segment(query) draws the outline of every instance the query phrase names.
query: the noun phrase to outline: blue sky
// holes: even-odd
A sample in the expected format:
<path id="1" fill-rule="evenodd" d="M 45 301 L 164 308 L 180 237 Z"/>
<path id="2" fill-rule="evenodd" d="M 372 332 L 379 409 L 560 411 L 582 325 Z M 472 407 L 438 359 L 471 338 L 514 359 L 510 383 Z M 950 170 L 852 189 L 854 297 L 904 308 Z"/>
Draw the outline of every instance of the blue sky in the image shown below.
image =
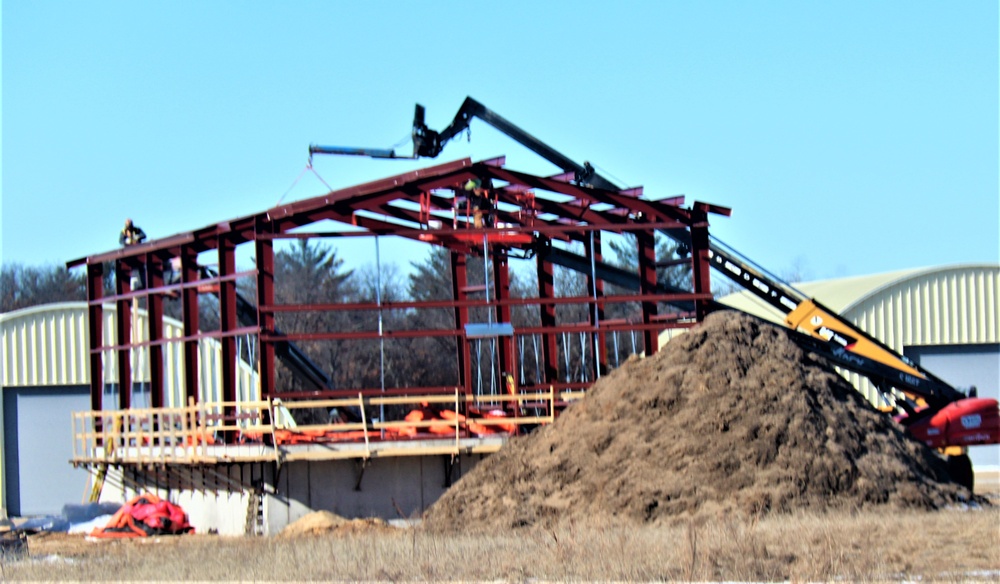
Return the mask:
<path id="1" fill-rule="evenodd" d="M 676 194 L 733 208 L 733 216 L 713 220 L 712 233 L 771 271 L 819 279 L 955 263 L 1000 261 L 998 162 L 998 7 L 994 0 L 850 2 L 260 2 L 70 2 L 3 2 L 2 262 L 54 264 L 115 248 L 123 219 L 130 216 L 154 238 L 187 231 L 325 192 L 323 184 L 310 173 L 288 190 L 305 165 L 309 143 L 388 148 L 408 135 L 415 102 L 426 105 L 428 126 L 442 130 L 468 94 L 576 160 L 590 160 L 608 176 L 657 197 Z M 438 159 L 406 162 L 323 157 L 315 160 L 315 169 L 334 189 L 466 156 L 479 160 L 506 153 L 510 168 L 545 174 L 556 170 L 479 121 L 473 123 L 471 141 L 455 140 Z M 341 251 L 352 267 L 373 262 L 373 250 Z M 382 261 L 418 259 L 386 244 Z"/>

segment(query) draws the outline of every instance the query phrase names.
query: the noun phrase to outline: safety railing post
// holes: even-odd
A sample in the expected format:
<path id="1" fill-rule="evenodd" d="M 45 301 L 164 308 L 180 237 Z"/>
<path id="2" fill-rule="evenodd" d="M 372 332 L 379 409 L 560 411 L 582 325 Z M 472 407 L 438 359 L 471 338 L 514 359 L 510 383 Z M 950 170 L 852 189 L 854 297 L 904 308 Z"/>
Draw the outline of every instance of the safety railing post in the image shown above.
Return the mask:
<path id="1" fill-rule="evenodd" d="M 208 423 L 209 409 L 207 403 L 201 401 L 200 406 L 199 427 L 198 434 L 196 441 L 195 458 L 202 458 L 207 455 L 207 448 L 209 433 L 209 427 Z"/>
<path id="2" fill-rule="evenodd" d="M 459 391 L 457 386 L 455 389 L 455 412 L 456 414 L 455 419 L 456 441 L 456 452 L 460 447 L 460 422 L 461 418 L 459 404 Z"/>
<path id="3" fill-rule="evenodd" d="M 186 417 L 188 421 L 184 432 L 186 447 L 184 451 L 186 460 L 191 460 L 194 456 L 195 447 L 193 438 L 193 434 L 197 425 L 196 414 L 196 409 L 193 397 L 189 397 Z"/>
<path id="4" fill-rule="evenodd" d="M 361 414 L 363 429 L 365 446 L 366 458 L 370 457 L 371 452 L 368 433 L 367 429 L 368 425 L 364 403 L 364 399 L 363 395 L 360 391 L 358 394 L 359 403 L 359 407 Z"/>
<path id="5" fill-rule="evenodd" d="M 76 412 L 71 412 L 71 430 L 73 438 L 72 453 L 72 459 L 76 461 L 77 457 L 78 443 L 79 437 L 77 433 L 77 416 Z"/>

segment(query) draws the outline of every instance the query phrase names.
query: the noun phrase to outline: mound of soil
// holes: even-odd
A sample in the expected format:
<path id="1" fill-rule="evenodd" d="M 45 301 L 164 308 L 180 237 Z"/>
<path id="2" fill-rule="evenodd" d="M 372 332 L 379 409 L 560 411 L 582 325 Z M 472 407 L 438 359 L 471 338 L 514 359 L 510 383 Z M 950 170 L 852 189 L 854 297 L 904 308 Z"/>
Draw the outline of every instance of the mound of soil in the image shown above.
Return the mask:
<path id="1" fill-rule="evenodd" d="M 879 506 L 934 509 L 971 498 L 971 493 L 950 480 L 944 461 L 902 431 L 887 415 L 880 413 L 824 361 L 793 343 L 786 330 L 738 312 L 726 311 L 711 315 L 702 324 L 668 343 L 655 357 L 630 362 L 594 384 L 585 399 L 568 408 L 555 422 L 526 437 L 514 439 L 459 480 L 425 514 L 424 525 L 437 530 L 484 530 L 598 518 L 635 523 L 653 523 L 686 516 L 733 511 L 752 513 Z"/>
<path id="2" fill-rule="evenodd" d="M 283 528 L 278 537 L 295 537 L 331 534 L 350 534 L 364 531 L 381 530 L 387 531 L 393 529 L 386 521 L 377 518 L 357 519 L 347 519 L 328 511 L 315 511 L 304 516 Z"/>

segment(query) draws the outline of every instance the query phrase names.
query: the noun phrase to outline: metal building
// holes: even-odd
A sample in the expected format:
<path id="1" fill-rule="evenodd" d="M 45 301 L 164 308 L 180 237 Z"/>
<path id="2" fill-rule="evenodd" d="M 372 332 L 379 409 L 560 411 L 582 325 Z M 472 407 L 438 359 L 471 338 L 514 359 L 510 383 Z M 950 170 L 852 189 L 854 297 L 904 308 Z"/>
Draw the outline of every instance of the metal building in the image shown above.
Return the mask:
<path id="1" fill-rule="evenodd" d="M 0 314 L 0 392 L 0 450 L 3 454 L 0 472 L 0 508 L 12 515 L 25 515 L 59 513 L 63 504 L 79 502 L 87 486 L 88 472 L 68 465 L 72 453 L 71 412 L 88 409 L 90 401 L 90 379 L 88 345 L 88 310 L 85 301 L 51 304 Z M 210 399 L 219 399 L 221 346 L 216 339 L 202 339 L 199 348 L 201 387 Z M 132 351 L 133 402 L 138 404 L 148 403 L 149 379 L 149 357 L 147 347 L 140 346 Z M 163 357 L 166 374 L 167 400 L 171 406 L 180 405 L 184 399 L 178 372 L 182 369 L 183 353 L 168 345 Z M 238 376 L 239 398 L 247 400 L 257 399 L 257 376 L 250 366 L 241 361 Z M 116 358 L 104 355 L 104 390 L 109 397 L 118 394 Z M 115 310 L 104 310 L 104 345 L 114 345 Z M 137 309 L 133 314 L 137 344 L 144 340 L 146 311 Z M 165 336 L 172 338 L 183 335 L 180 321 L 167 318 L 164 322 Z"/>
<path id="2" fill-rule="evenodd" d="M 957 264 L 795 284 L 796 288 L 808 297 L 816 299 L 888 346 L 958 388 L 976 387 L 980 397 L 1000 397 L 1000 264 Z M 745 291 L 721 299 L 722 303 L 777 322 L 783 321 L 776 311 Z M 971 457 L 977 470 L 1000 468 L 1000 446 L 978 446 L 971 449 Z M 852 373 L 847 377 L 876 405 L 882 397 L 867 379 Z"/>

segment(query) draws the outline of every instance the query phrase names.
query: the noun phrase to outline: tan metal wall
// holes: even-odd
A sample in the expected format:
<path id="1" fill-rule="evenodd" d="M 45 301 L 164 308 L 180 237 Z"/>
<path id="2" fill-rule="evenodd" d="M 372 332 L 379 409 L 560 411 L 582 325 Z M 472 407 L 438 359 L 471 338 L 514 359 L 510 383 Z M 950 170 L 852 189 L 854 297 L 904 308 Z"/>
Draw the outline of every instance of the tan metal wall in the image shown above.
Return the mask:
<path id="1" fill-rule="evenodd" d="M 89 369 L 88 316 L 86 302 L 72 302 L 46 305 L 0 314 L 0 389 L 6 387 L 90 385 Z M 199 345 L 200 396 L 203 401 L 221 401 L 221 344 L 213 339 L 203 339 Z M 183 350 L 179 341 L 164 345 L 166 402 L 171 407 L 182 405 L 184 392 L 183 375 Z M 237 375 L 237 400 L 254 402 L 259 394 L 257 374 L 249 364 L 240 360 Z M 132 352 L 133 382 L 149 382 L 149 351 L 143 348 Z M 112 306 L 106 306 L 104 312 L 104 338 L 102 345 L 115 345 L 115 312 Z M 147 312 L 136 310 L 134 314 L 133 330 L 136 342 L 148 340 Z M 104 354 L 104 383 L 117 383 L 117 359 L 112 351 Z M 164 338 L 182 338 L 182 324 L 174 319 L 164 318 Z M 0 459 L 0 517 L 6 516 L 4 466 Z M 3 453 L 3 399 L 0 395 L 0 453 Z"/>
<path id="2" fill-rule="evenodd" d="M 1000 266 L 972 265 L 930 269 L 884 285 L 868 292 L 842 310 L 842 315 L 902 355 L 906 346 L 990 344 L 1000 343 Z M 872 400 L 878 393 L 868 380 L 851 373 L 850 380 Z"/>
<path id="3" fill-rule="evenodd" d="M 835 311 L 900 354 L 904 353 L 906 347 L 921 346 L 988 345 L 1000 343 L 1000 264 L 958 264 L 953 265 L 795 284 L 806 296 L 814 298 Z M 739 292 L 720 299 L 722 303 L 778 323 L 783 323 L 783 315 L 748 292 Z M 866 378 L 845 372 L 845 376 L 876 405 L 881 403 L 879 393 Z M 661 336 L 661 344 L 682 331 L 677 330 Z"/>
<path id="4" fill-rule="evenodd" d="M 89 385 L 88 334 L 88 316 L 85 303 L 58 303 L 0 314 L 0 352 L 3 366 L 0 372 L 0 387 L 41 386 Z M 203 339 L 199 346 L 200 395 L 203 401 L 217 401 L 221 399 L 221 344 L 213 339 Z M 180 405 L 183 400 L 183 348 L 180 342 L 167 342 L 164 347 L 166 400 L 170 406 Z M 257 376 L 248 364 L 241 361 L 238 368 L 237 386 L 240 400 L 257 399 Z M 133 383 L 149 383 L 149 352 L 146 347 L 132 350 Z M 148 341 L 147 315 L 144 310 L 133 311 L 134 342 Z M 104 338 L 102 345 L 115 345 L 115 311 L 109 305 L 104 311 Z M 109 350 L 104 356 L 104 379 L 106 383 L 117 383 L 117 357 Z M 175 339 L 183 336 L 182 324 L 174 319 L 164 318 L 164 338 Z"/>

